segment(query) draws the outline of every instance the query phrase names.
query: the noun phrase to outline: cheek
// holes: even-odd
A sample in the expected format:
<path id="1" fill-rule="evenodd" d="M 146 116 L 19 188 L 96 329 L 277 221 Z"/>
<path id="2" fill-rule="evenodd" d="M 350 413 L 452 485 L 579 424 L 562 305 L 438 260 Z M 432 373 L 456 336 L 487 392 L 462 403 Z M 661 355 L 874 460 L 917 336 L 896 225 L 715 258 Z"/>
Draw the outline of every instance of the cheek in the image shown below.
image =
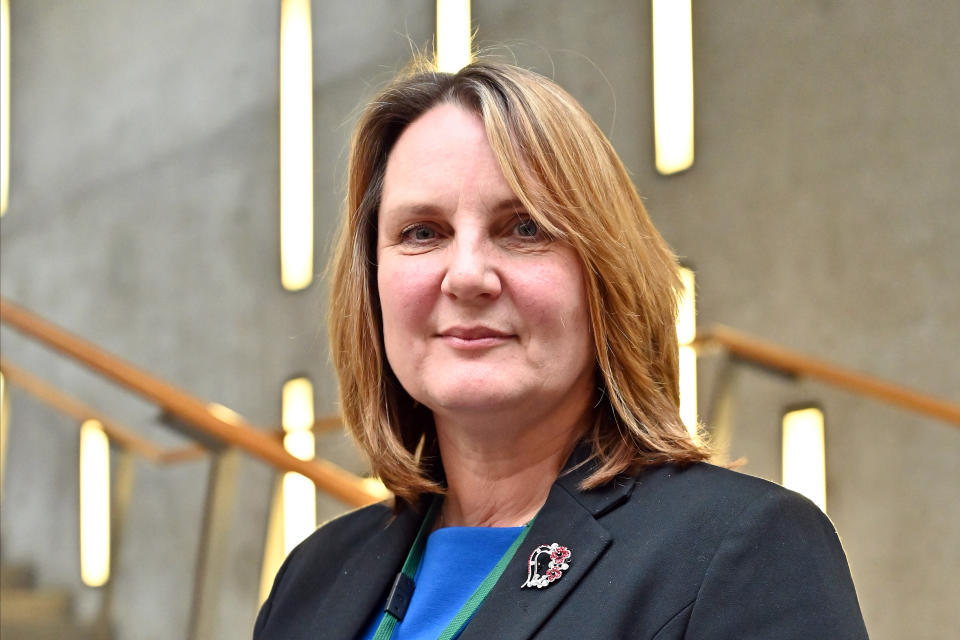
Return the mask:
<path id="1" fill-rule="evenodd" d="M 573 257 L 544 264 L 527 272 L 524 285 L 527 295 L 522 297 L 527 303 L 528 316 L 535 325 L 547 330 L 544 338 L 563 341 L 572 349 L 579 351 L 586 348 L 592 353 L 592 339 L 589 318 L 589 309 L 582 271 Z"/>
<path id="2" fill-rule="evenodd" d="M 563 364 L 578 380 L 595 368 L 596 355 L 585 288 L 581 273 L 578 269 L 576 274 L 571 274 L 563 296 L 563 308 L 560 313 L 559 341 L 565 345 L 565 352 L 562 356 Z"/>
<path id="3" fill-rule="evenodd" d="M 389 351 L 392 343 L 402 340 L 406 343 L 414 330 L 423 329 L 430 311 L 429 301 L 432 294 L 429 274 L 415 267 L 399 268 L 395 261 L 388 258 L 381 262 L 377 274 L 377 280 L 385 340 Z M 403 348 L 402 344 L 394 345 Z"/>

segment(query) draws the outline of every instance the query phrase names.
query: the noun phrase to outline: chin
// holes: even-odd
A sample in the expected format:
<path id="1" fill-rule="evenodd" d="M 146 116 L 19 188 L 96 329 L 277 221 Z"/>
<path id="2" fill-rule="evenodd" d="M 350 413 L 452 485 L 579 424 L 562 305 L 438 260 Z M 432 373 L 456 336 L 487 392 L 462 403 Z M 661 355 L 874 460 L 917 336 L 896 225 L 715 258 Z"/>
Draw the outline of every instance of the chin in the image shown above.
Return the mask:
<path id="1" fill-rule="evenodd" d="M 516 389 L 504 390 L 499 390 L 487 388 L 478 389 L 474 386 L 454 386 L 433 390 L 424 394 L 420 402 L 436 413 L 467 413 L 498 412 L 524 405 L 523 398 Z"/>

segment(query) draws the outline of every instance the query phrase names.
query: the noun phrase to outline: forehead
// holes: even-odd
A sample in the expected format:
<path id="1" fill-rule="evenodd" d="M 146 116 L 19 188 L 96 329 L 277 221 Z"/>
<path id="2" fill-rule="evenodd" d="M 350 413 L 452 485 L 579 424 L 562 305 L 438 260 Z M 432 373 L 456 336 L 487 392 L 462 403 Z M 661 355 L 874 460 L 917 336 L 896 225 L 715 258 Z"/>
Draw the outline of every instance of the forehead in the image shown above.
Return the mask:
<path id="1" fill-rule="evenodd" d="M 453 103 L 442 103 L 428 110 L 418 117 L 404 129 L 391 150 L 388 163 L 411 152 L 431 151 L 442 156 L 449 156 L 457 147 L 489 147 L 483 122 L 477 114 Z"/>
<path id="2" fill-rule="evenodd" d="M 494 197 L 513 196 L 512 191 L 504 178 L 495 155 L 489 143 L 484 125 L 479 116 L 455 104 L 442 104 L 427 111 L 404 130 L 393 147 L 387 159 L 381 203 L 381 207 L 390 207 L 401 201 L 405 203 L 422 199 L 459 195 L 466 189 L 477 190 Z"/>

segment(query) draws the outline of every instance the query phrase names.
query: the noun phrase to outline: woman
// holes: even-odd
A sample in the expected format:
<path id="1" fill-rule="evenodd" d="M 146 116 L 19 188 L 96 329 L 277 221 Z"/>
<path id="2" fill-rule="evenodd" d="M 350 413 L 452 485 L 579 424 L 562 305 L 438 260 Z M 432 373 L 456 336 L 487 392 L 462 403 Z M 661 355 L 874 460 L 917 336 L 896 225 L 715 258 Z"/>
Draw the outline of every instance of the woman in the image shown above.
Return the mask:
<path id="1" fill-rule="evenodd" d="M 503 64 L 476 62 L 454 75 L 421 71 L 400 79 L 373 100 L 360 119 L 352 145 L 345 221 L 333 265 L 330 329 L 344 420 L 396 501 L 359 510 L 326 524 L 290 554 L 256 623 L 255 638 L 688 638 L 867 638 L 846 561 L 831 522 L 807 500 L 770 483 L 703 463 L 707 454 L 679 420 L 675 320 L 678 286 L 676 260 L 650 222 L 630 179 L 607 140 L 581 107 L 557 85 L 533 73 Z"/>

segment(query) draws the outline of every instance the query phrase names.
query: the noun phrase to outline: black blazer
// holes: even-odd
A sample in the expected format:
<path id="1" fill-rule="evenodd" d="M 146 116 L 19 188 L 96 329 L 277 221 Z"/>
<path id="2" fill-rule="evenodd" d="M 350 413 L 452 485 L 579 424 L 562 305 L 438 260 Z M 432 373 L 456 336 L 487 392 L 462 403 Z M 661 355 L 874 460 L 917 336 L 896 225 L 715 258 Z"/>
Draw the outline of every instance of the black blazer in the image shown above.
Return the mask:
<path id="1" fill-rule="evenodd" d="M 683 469 L 670 465 L 653 468 L 585 493 L 576 485 L 589 472 L 585 466 L 560 476 L 521 547 L 461 635 L 460 640 L 564 639 L 739 640 L 859 640 L 868 638 L 847 563 L 834 527 L 825 515 L 804 497 L 763 480 L 706 464 L 696 464 Z M 254 631 L 255 640 L 355 639 L 381 610 L 423 516 L 409 507 L 394 518 L 386 506 L 375 504 L 327 523 L 290 553 L 277 576 L 270 597 L 262 607 Z M 527 560 L 534 546 L 556 542 L 571 549 L 570 567 L 559 580 L 543 589 L 520 589 L 527 576 Z"/>

